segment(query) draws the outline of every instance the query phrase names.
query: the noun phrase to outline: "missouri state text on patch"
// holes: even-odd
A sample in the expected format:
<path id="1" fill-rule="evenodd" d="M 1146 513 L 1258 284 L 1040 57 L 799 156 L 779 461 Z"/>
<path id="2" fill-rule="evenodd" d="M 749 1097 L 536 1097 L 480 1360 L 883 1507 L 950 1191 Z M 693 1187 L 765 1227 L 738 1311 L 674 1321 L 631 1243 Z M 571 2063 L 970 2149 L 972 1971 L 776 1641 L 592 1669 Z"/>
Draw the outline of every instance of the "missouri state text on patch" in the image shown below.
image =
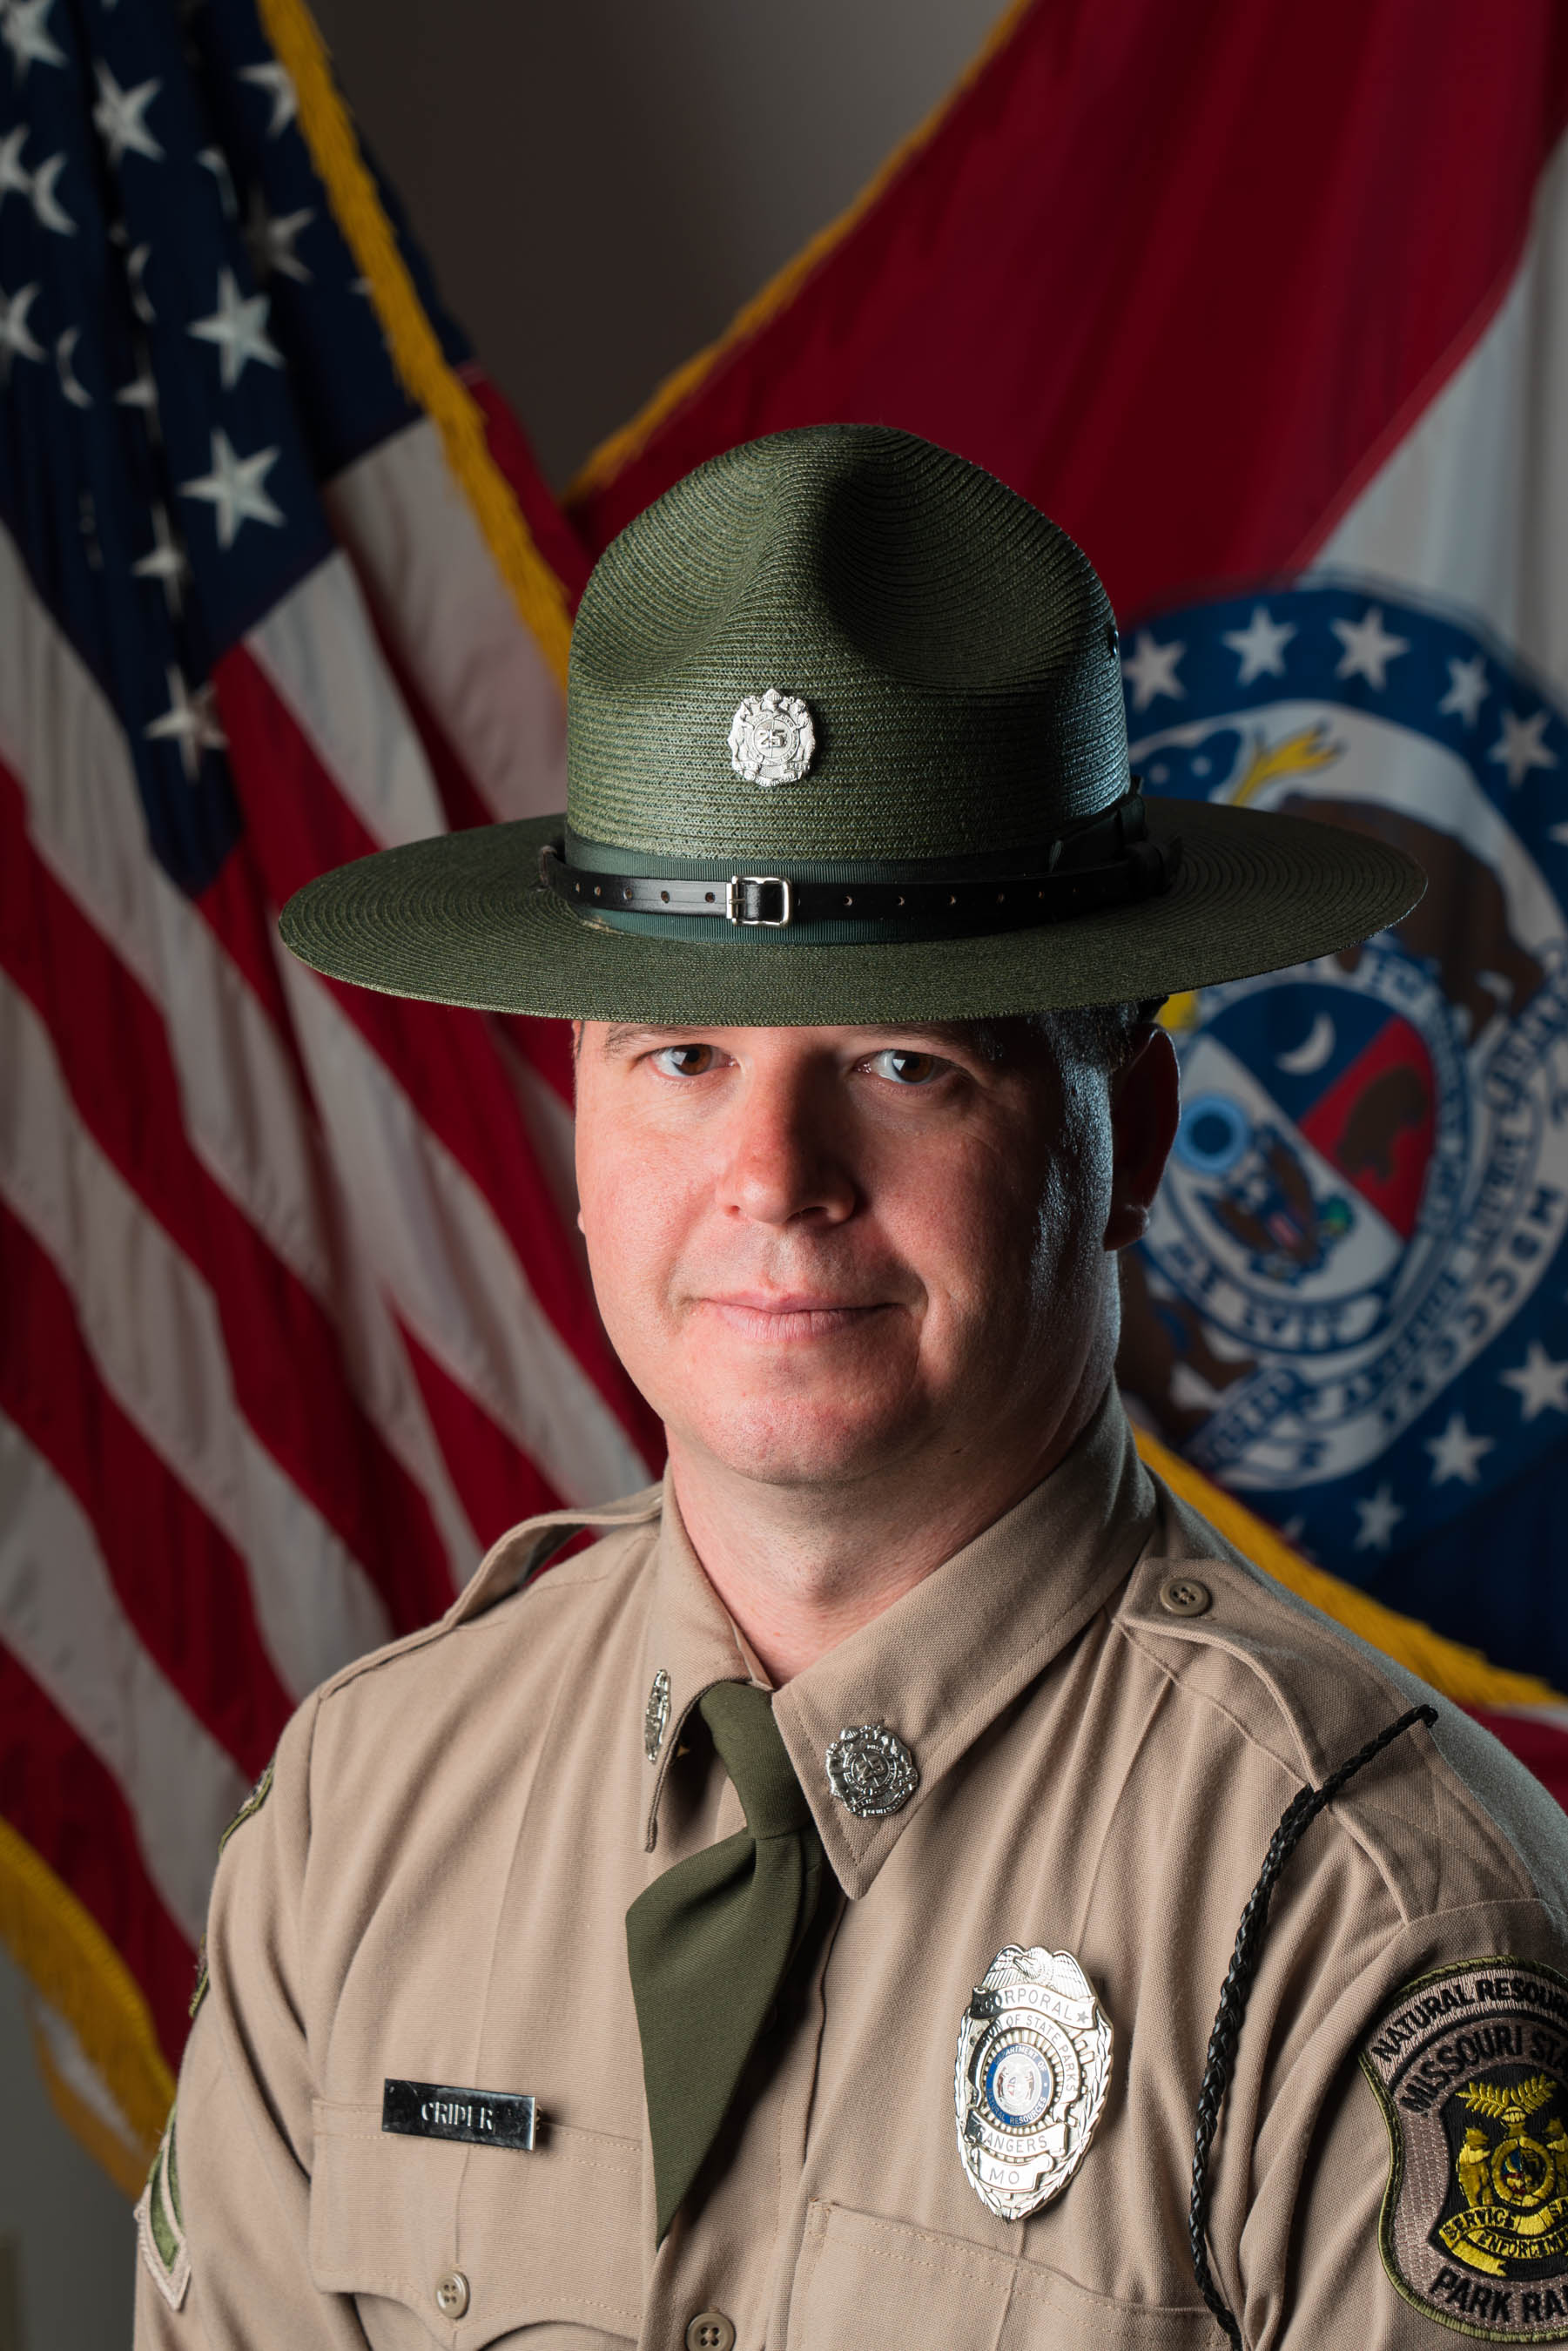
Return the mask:
<path id="1" fill-rule="evenodd" d="M 1379 2225 L 1384 2263 L 1396 2290 L 1424 2313 L 1465 2334 L 1493 2342 L 1568 2342 L 1568 1980 L 1540 1963 L 1496 1956 L 1434 1972 L 1403 1988 L 1363 2048 L 1361 2063 L 1384 2109 L 1391 2139 L 1391 2169 Z"/>

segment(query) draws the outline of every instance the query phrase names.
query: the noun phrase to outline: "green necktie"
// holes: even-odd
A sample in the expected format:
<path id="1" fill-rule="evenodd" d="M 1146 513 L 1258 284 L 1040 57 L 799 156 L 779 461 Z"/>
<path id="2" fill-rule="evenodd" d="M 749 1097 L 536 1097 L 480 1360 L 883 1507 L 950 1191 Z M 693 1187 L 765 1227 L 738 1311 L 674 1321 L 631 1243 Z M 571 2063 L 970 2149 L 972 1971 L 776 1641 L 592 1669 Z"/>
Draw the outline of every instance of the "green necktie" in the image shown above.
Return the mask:
<path id="1" fill-rule="evenodd" d="M 661 2241 L 725 2120 L 741 2074 L 815 1910 L 823 1878 L 821 1843 L 764 1691 L 738 1682 L 710 1687 L 698 1705 L 746 1812 L 747 1828 L 667 1870 L 633 1902 L 625 1917 L 631 1977 L 639 2025 L 654 2164 L 657 2243 Z"/>

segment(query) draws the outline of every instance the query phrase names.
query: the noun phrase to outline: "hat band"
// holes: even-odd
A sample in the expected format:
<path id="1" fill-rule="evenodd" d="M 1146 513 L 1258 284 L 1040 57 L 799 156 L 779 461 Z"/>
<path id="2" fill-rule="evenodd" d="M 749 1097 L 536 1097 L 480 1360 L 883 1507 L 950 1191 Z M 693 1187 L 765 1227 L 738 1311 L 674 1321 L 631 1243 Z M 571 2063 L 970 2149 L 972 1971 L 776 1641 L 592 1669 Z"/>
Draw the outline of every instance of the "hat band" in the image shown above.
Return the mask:
<path id="1" fill-rule="evenodd" d="M 1147 837 L 1139 782 L 1102 816 L 1025 855 L 1017 872 L 936 876 L 918 880 L 830 882 L 771 872 L 720 875 L 633 874 L 570 863 L 552 843 L 539 852 L 540 883 L 582 914 L 705 918 L 742 929 L 839 926 L 865 937 L 864 925 L 887 925 L 890 935 L 973 935 L 1058 921 L 1159 894 L 1168 886 L 1179 862 L 1180 841 L 1161 847 Z"/>

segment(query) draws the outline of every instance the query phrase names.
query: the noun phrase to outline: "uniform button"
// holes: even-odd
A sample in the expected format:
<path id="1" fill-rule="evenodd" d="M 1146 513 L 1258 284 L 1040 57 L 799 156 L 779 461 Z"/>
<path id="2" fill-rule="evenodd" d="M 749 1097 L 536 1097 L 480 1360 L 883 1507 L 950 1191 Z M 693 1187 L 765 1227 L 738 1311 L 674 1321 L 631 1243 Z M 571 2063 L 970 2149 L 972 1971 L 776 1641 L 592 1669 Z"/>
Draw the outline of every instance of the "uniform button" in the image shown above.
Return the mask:
<path id="1" fill-rule="evenodd" d="M 685 2340 L 688 2351 L 732 2351 L 736 2341 L 736 2331 L 732 2323 L 722 2312 L 711 2309 L 698 2314 L 691 2319 L 686 2328 Z"/>
<path id="2" fill-rule="evenodd" d="M 437 2308 L 444 2317 L 453 2320 L 461 2319 L 468 2310 L 470 2299 L 470 2285 L 465 2274 L 459 2270 L 454 2269 L 443 2274 L 434 2286 L 434 2298 Z"/>
<path id="3" fill-rule="evenodd" d="M 1206 1613 L 1211 1605 L 1212 1595 L 1207 1586 L 1192 1577 L 1178 1576 L 1168 1579 L 1162 1586 L 1159 1594 L 1160 1604 L 1166 1612 L 1177 1616 L 1193 1617 Z"/>

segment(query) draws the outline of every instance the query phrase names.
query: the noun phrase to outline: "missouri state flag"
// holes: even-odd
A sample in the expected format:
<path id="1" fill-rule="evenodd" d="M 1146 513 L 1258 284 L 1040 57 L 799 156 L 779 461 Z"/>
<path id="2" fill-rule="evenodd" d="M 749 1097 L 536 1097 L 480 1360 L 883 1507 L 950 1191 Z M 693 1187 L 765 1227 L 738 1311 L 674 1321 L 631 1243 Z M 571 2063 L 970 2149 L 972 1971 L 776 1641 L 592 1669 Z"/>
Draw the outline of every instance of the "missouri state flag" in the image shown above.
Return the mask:
<path id="1" fill-rule="evenodd" d="M 1348 954 L 1172 1001 L 1165 1012 L 1183 1064 L 1183 1121 L 1147 1243 L 1124 1259 L 1124 1389 L 1145 1428 L 1347 1586 L 1525 1676 L 1504 1735 L 1560 1784 L 1568 1654 L 1568 14 L 1550 0 L 1326 0 L 1309 11 L 1225 0 L 1038 0 L 1007 16 L 963 85 L 853 207 L 589 464 L 570 505 L 594 546 L 700 456 L 756 433 L 832 417 L 894 422 L 985 464 L 1073 531 L 1103 573 L 1121 617 L 1133 760 L 1149 791 L 1287 810 L 1397 842 L 1426 868 L 1428 893 L 1406 921 Z"/>

